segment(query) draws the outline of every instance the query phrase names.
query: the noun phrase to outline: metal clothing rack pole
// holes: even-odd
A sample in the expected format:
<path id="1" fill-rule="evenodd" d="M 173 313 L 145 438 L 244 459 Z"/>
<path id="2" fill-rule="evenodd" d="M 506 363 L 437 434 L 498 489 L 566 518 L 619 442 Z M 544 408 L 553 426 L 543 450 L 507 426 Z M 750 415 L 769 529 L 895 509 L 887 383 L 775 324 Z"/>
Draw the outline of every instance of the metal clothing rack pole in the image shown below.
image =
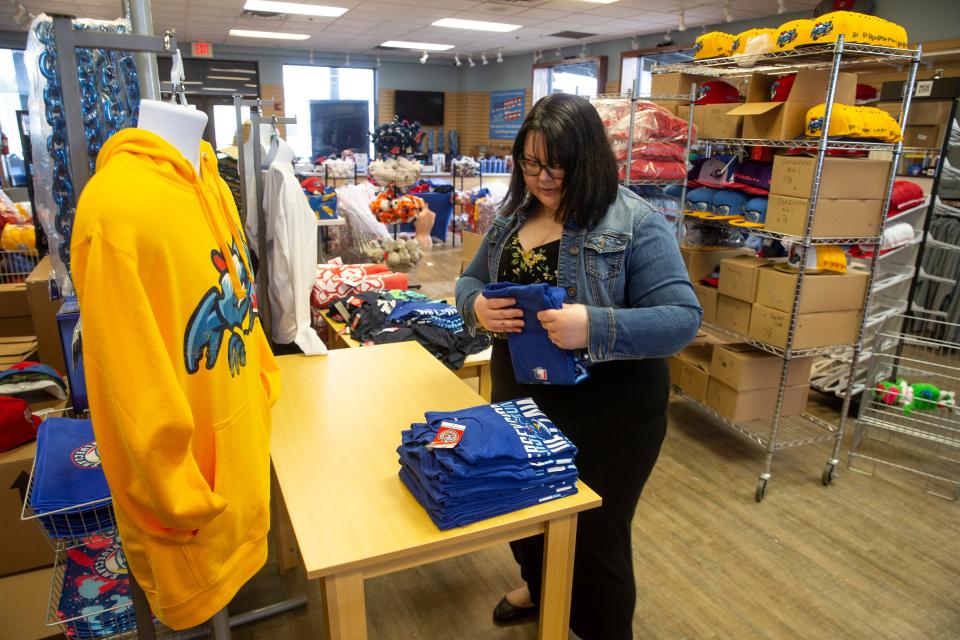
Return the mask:
<path id="1" fill-rule="evenodd" d="M 253 155 L 255 183 L 255 205 L 252 209 L 257 217 L 257 236 L 259 271 L 256 281 L 258 285 L 258 302 L 260 321 L 269 344 L 273 344 L 271 329 L 271 323 L 269 293 L 269 258 L 267 254 L 266 226 L 262 200 L 264 186 L 263 181 L 262 152 L 260 142 L 260 123 L 266 121 L 275 126 L 283 124 L 296 124 L 298 120 L 294 117 L 280 117 L 273 115 L 268 118 L 263 118 L 261 114 L 251 112 L 251 136 L 253 148 Z"/>
<path id="2" fill-rule="evenodd" d="M 690 91 L 687 135 L 684 156 L 684 175 L 681 187 L 681 195 L 677 219 L 677 233 L 678 239 L 681 243 L 684 235 L 684 217 L 686 202 L 686 196 L 688 188 L 689 173 L 687 166 L 690 160 L 690 152 L 693 141 L 694 121 L 694 114 L 697 95 L 697 84 L 692 82 Z"/>
<path id="3" fill-rule="evenodd" d="M 273 99 L 244 99 L 239 93 L 233 96 L 237 127 L 238 165 L 238 171 L 240 179 L 240 186 L 241 204 L 240 211 L 241 221 L 245 224 L 247 216 L 247 205 L 249 201 L 249 195 L 246 191 L 245 164 L 245 160 L 243 149 L 245 141 L 243 138 L 242 106 L 246 106 L 255 109 L 258 114 L 262 114 L 262 106 L 265 105 L 271 106 L 275 103 Z"/>

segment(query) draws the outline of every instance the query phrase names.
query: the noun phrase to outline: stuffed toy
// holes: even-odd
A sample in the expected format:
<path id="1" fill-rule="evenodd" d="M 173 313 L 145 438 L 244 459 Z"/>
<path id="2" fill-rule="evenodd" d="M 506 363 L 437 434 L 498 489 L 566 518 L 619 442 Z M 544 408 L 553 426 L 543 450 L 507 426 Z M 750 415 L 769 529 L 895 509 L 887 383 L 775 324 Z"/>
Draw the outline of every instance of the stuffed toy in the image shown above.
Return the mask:
<path id="1" fill-rule="evenodd" d="M 400 121 L 399 117 L 395 116 L 392 122 L 381 125 L 370 135 L 377 153 L 385 158 L 396 157 L 415 153 L 419 150 L 424 134 L 419 123 L 411 123 L 406 120 Z"/>
<path id="2" fill-rule="evenodd" d="M 405 158 L 393 158 L 393 159 L 373 161 L 368 167 L 368 174 L 375 180 L 377 184 L 385 187 L 393 185 L 404 187 L 414 184 L 421 177 L 422 166 Z"/>
<path id="3" fill-rule="evenodd" d="M 412 195 L 398 195 L 393 189 L 387 189 L 379 194 L 370 205 L 371 211 L 379 221 L 385 224 L 400 222 L 406 223 L 416 218 L 425 206 L 423 199 Z"/>
<path id="4" fill-rule="evenodd" d="M 930 383 L 916 383 L 910 384 L 900 378 L 893 382 L 879 382 L 874 389 L 874 399 L 879 401 L 889 406 L 902 406 L 904 415 L 908 417 L 913 410 L 924 411 L 934 411 L 938 409 L 945 409 L 953 412 L 956 408 L 956 393 L 952 391 L 942 390 Z"/>

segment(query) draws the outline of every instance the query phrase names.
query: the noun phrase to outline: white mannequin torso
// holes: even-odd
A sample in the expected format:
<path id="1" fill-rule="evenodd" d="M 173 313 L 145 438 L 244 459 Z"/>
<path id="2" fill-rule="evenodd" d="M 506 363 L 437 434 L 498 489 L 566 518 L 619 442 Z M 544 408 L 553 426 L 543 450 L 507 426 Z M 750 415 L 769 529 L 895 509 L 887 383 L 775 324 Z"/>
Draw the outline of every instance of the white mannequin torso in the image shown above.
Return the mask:
<path id="1" fill-rule="evenodd" d="M 151 131 L 170 143 L 176 148 L 191 162 L 199 175 L 200 169 L 200 142 L 208 119 L 206 113 L 185 107 L 165 102 L 143 99 L 140 104 L 138 128 Z"/>

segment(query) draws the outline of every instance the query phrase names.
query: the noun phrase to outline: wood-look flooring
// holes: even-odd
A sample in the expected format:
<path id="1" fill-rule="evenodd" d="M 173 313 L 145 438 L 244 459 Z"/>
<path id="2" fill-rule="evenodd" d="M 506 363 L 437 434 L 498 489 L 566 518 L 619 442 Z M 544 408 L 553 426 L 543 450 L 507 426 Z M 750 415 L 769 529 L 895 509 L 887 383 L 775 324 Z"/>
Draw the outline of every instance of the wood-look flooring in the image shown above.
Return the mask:
<path id="1" fill-rule="evenodd" d="M 766 500 L 757 505 L 753 493 L 763 461 L 763 452 L 708 420 L 679 398 L 671 403 L 670 426 L 660 459 L 645 490 L 634 520 L 634 558 L 638 596 L 633 628 L 637 639 L 799 639 L 828 638 L 925 640 L 960 638 L 960 504 L 925 494 L 922 486 L 904 473 L 880 471 L 875 477 L 852 472 L 843 461 L 835 485 L 824 488 L 818 480 L 831 448 L 821 445 L 777 452 Z M 369 638 L 377 640 L 536 639 L 535 623 L 500 629 L 491 624 L 491 610 L 503 593 L 519 583 L 519 575 L 508 548 L 504 546 L 366 581 Z M 234 614 L 304 592 L 308 585 L 297 570 L 281 576 L 273 560 L 243 589 L 229 609 Z M 323 612 L 301 609 L 234 629 L 236 640 L 299 639 L 319 637 Z M 411 282 L 421 283 L 426 294 L 451 297 L 460 261 L 460 249 L 436 248 L 411 273 Z M 812 394 L 810 410 L 836 421 L 839 406 L 829 398 Z"/>

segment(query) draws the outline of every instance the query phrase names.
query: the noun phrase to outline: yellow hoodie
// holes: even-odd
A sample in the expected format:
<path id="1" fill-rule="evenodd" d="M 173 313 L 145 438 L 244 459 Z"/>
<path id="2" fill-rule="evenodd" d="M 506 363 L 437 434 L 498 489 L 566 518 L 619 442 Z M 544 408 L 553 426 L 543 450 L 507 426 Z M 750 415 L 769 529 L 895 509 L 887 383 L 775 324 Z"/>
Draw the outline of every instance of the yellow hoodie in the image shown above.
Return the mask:
<path id="1" fill-rule="evenodd" d="M 270 408 L 279 392 L 279 373 L 256 314 L 256 302 L 244 237 L 229 189 L 218 176 L 213 148 L 202 142 L 200 177 L 177 149 L 152 132 L 128 128 L 111 137 L 97 158 L 97 172 L 81 194 L 72 239 L 72 272 L 81 310 L 84 360 L 92 420 L 128 563 L 159 619 L 175 630 L 199 624 L 224 607 L 266 560 L 269 523 L 270 462 L 269 457 Z"/>

